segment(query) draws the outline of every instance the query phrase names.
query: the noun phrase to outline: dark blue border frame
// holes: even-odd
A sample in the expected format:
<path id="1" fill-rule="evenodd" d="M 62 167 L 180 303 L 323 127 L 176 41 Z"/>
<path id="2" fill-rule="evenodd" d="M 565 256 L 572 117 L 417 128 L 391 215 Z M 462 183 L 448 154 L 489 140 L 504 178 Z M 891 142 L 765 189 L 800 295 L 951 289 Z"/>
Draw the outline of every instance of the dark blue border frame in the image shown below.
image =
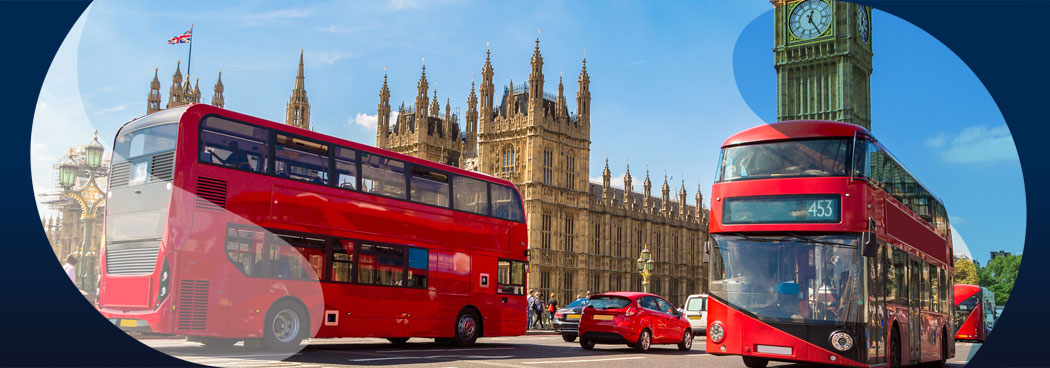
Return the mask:
<path id="1" fill-rule="evenodd" d="M 0 219 L 5 228 L 0 270 L 4 271 L 3 308 L 5 331 L 0 337 L 5 353 L 3 365 L 24 366 L 187 366 L 186 362 L 158 353 L 127 336 L 96 312 L 70 284 L 45 239 L 36 210 L 30 173 L 29 141 L 31 125 L 40 87 L 57 49 L 89 2 L 72 1 L 64 2 L 0 2 L 0 25 L 4 39 L 5 57 L 0 58 L 0 70 L 6 71 L 4 105 L 7 137 L 0 156 L 8 163 L 8 179 L 0 183 L 1 192 L 7 194 Z M 1046 72 L 1050 41 L 1045 27 L 1050 10 L 1050 2 L 1028 1 L 955 1 L 916 0 L 912 1 L 862 1 L 919 26 L 953 50 L 976 74 L 994 98 L 1013 134 L 1025 179 L 1027 205 L 1026 262 L 1022 265 L 1011 300 L 991 335 L 969 366 L 1046 366 L 1041 337 L 1048 326 L 1045 310 L 1048 297 L 1041 289 L 1043 280 L 1050 280 L 1050 267 L 1040 267 L 1048 252 L 1033 230 L 1048 226 L 1050 202 L 1042 189 L 1047 175 L 1042 140 L 1050 131 L 1045 111 L 1048 94 L 1042 90 L 1050 85 L 1050 72 Z M 986 32 L 970 26 L 979 19 L 984 26 L 1010 32 Z"/>

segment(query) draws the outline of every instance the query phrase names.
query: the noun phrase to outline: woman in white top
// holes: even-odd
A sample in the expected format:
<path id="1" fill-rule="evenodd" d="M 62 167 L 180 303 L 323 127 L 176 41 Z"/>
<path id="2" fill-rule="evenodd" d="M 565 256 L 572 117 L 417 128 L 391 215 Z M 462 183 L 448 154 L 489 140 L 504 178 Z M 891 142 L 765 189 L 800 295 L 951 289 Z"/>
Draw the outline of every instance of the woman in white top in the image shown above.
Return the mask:
<path id="1" fill-rule="evenodd" d="M 67 275 L 74 284 L 76 283 L 75 267 L 78 261 L 75 255 L 68 255 L 66 264 L 63 267 Z"/>

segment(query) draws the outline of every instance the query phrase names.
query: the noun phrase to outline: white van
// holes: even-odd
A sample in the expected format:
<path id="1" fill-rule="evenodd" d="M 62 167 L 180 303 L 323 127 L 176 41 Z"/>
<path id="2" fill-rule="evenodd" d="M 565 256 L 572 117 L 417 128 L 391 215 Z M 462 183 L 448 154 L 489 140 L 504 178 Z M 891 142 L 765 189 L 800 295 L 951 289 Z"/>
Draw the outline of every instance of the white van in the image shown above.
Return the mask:
<path id="1" fill-rule="evenodd" d="M 707 315 L 707 294 L 695 294 L 688 297 L 685 304 L 685 315 L 691 325 L 694 336 L 702 336 L 706 333 Z"/>

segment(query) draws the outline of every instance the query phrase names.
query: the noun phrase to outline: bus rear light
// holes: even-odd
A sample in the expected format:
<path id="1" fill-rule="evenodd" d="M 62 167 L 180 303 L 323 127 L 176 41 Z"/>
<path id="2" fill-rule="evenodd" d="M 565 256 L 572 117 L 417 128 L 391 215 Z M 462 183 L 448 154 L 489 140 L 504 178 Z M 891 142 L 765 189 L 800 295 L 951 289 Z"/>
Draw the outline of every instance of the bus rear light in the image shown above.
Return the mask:
<path id="1" fill-rule="evenodd" d="M 170 281 L 170 268 L 166 258 L 162 262 L 162 267 L 159 282 L 159 290 L 156 303 L 156 308 L 159 308 L 162 303 L 167 297 L 169 293 Z"/>
<path id="2" fill-rule="evenodd" d="M 714 321 L 711 325 L 708 331 L 708 336 L 712 342 L 716 343 L 720 343 L 724 340 L 725 336 L 725 328 L 723 324 L 719 321 Z"/>

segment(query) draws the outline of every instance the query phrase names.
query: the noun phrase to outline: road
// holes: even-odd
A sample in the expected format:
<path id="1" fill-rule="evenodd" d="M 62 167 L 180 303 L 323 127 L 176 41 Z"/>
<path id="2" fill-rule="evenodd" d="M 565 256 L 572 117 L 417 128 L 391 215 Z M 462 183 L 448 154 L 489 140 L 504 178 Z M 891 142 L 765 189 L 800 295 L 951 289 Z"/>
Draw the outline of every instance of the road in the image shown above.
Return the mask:
<path id="1" fill-rule="evenodd" d="M 599 367 L 603 368 L 624 367 L 744 367 L 741 358 L 736 356 L 714 356 L 704 352 L 703 337 L 695 339 L 693 350 L 686 352 L 679 351 L 675 345 L 654 345 L 649 353 L 638 353 L 622 345 L 598 345 L 592 352 L 581 349 L 578 343 L 566 343 L 558 336 L 530 336 L 481 338 L 473 347 L 459 348 L 433 343 L 431 339 L 412 339 L 405 345 L 396 346 L 383 339 L 362 338 L 354 339 L 316 339 L 305 342 L 302 350 L 291 355 L 265 352 L 239 345 L 221 351 L 209 352 L 196 343 L 179 340 L 142 340 L 146 344 L 165 353 L 190 362 L 206 365 L 230 367 L 269 367 L 401 366 L 422 367 L 515 367 L 519 368 L 578 367 Z M 948 367 L 962 367 L 980 344 L 956 343 L 956 357 L 949 361 Z M 802 365 L 771 362 L 769 366 L 798 367 Z"/>

